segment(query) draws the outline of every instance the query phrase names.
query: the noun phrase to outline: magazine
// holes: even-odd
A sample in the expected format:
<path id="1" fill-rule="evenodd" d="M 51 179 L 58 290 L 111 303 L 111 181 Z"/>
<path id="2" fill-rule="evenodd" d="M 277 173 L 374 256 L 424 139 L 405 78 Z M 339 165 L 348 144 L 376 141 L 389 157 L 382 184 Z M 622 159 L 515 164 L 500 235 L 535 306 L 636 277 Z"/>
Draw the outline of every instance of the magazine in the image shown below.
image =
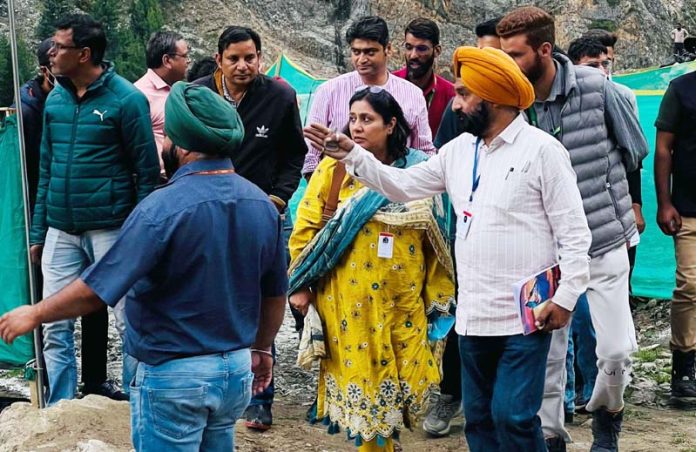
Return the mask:
<path id="1" fill-rule="evenodd" d="M 535 275 L 513 284 L 513 290 L 515 301 L 519 309 L 524 335 L 528 335 L 537 331 L 535 322 L 538 315 L 545 307 L 548 302 L 554 295 L 558 287 L 561 275 L 559 266 L 557 264 L 543 270 Z"/>

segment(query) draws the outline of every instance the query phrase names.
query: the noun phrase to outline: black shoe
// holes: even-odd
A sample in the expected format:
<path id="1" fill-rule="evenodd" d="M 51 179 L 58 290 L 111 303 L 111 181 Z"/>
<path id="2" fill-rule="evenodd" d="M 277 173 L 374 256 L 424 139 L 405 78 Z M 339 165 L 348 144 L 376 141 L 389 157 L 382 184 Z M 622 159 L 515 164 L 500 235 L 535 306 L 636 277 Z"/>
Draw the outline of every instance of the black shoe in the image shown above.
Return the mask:
<path id="1" fill-rule="evenodd" d="M 618 452 L 618 441 L 623 419 L 623 410 L 614 414 L 604 409 L 599 409 L 592 413 L 593 417 L 592 426 L 593 441 L 590 452 Z"/>
<path id="2" fill-rule="evenodd" d="M 696 405 L 696 351 L 686 352 L 682 352 L 676 350 L 672 352 L 672 370 L 671 393 L 672 397 L 671 402 L 676 405 Z"/>
<path id="3" fill-rule="evenodd" d="M 580 402 L 576 401 L 575 410 L 575 414 L 582 415 L 590 415 L 591 413 L 586 409 L 587 401 L 582 401 Z"/>
<path id="4" fill-rule="evenodd" d="M 118 401 L 128 401 L 130 396 L 121 391 L 121 390 L 117 383 L 112 380 L 107 380 L 100 385 L 96 386 L 92 386 L 86 385 L 82 388 L 83 395 L 94 394 L 102 396 Z"/>
<path id="5" fill-rule="evenodd" d="M 262 405 L 255 405 L 247 407 L 244 414 L 246 420 L 245 424 L 247 428 L 264 431 L 271 428 L 272 422 L 271 404 L 264 404 Z"/>
<path id="6" fill-rule="evenodd" d="M 567 424 L 572 424 L 574 420 L 574 412 L 565 412 L 564 415 L 564 423 Z"/>
<path id="7" fill-rule="evenodd" d="M 554 437 L 545 439 L 546 444 L 548 452 L 566 452 L 566 442 L 561 436 Z"/>

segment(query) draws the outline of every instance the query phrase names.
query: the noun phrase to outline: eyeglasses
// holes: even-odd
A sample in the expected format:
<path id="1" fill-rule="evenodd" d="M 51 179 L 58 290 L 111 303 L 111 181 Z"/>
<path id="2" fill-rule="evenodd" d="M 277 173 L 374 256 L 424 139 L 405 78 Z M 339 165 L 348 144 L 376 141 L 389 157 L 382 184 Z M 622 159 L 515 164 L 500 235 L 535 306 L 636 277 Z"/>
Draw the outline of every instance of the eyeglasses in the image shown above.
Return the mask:
<path id="1" fill-rule="evenodd" d="M 413 50 L 420 54 L 424 54 L 427 53 L 432 50 L 432 47 L 425 45 L 416 45 L 414 46 L 409 43 L 404 43 L 403 47 L 406 52 L 409 52 Z"/>
<path id="2" fill-rule="evenodd" d="M 51 48 L 53 50 L 60 51 L 64 49 L 80 49 L 80 50 L 84 47 L 78 46 L 74 46 L 65 45 L 55 42 L 53 42 Z"/>
<path id="3" fill-rule="evenodd" d="M 174 57 L 174 56 L 183 58 L 188 61 L 191 61 L 191 57 L 187 54 L 169 53 L 167 55 Z"/>
<path id="4" fill-rule="evenodd" d="M 354 92 L 354 94 L 368 89 L 371 94 L 377 94 L 381 93 L 386 90 L 382 87 L 374 85 L 360 85 Z"/>

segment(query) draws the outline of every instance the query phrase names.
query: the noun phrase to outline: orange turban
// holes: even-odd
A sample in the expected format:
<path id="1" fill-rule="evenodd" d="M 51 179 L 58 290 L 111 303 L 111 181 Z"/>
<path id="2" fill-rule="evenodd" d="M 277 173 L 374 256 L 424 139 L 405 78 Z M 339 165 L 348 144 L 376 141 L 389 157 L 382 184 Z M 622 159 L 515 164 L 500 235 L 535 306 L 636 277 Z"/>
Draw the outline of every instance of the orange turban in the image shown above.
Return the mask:
<path id="1" fill-rule="evenodd" d="M 523 110 L 532 105 L 535 99 L 535 93 L 532 85 L 511 57 L 502 51 L 498 49 L 488 47 L 481 49 L 474 47 L 463 46 L 456 49 L 454 53 L 453 60 L 455 75 L 459 74 L 467 90 L 485 100 L 495 104 L 511 106 Z"/>

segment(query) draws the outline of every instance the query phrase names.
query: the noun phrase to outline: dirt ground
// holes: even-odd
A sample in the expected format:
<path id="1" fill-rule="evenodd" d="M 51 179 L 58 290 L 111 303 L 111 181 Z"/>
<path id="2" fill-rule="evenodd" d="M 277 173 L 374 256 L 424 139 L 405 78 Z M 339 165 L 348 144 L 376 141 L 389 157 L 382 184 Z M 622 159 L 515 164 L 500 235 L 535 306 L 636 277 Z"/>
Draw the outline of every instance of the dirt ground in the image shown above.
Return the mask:
<path id="1" fill-rule="evenodd" d="M 641 348 L 634 356 L 634 378 L 626 394 L 628 402 L 620 445 L 622 451 L 696 452 L 696 411 L 680 411 L 668 407 L 670 356 L 667 346 L 669 335 L 669 304 L 654 300 L 641 302 L 634 314 Z M 124 402 L 112 402 L 95 395 L 75 402 L 76 406 L 60 410 L 36 410 L 24 405 L 14 405 L 0 416 L 0 452 L 39 451 L 72 451 L 89 452 L 130 451 L 130 439 L 128 405 Z M 329 436 L 324 425 L 310 425 L 305 420 L 305 413 L 313 399 L 317 376 L 295 366 L 297 338 L 289 312 L 277 339 L 278 361 L 276 368 L 276 401 L 273 408 L 274 424 L 269 431 L 262 433 L 248 430 L 241 421 L 237 427 L 236 451 L 355 451 L 354 443 L 347 441 L 345 433 Z M 419 428 L 401 435 L 401 445 L 404 451 L 422 451 L 435 452 L 468 450 L 463 435 L 463 420 L 460 416 L 454 421 L 450 437 L 431 439 Z M 591 443 L 590 418 L 577 415 L 574 424 L 568 427 L 575 442 L 568 446 L 569 451 L 588 451 Z M 118 380 L 120 372 L 120 353 L 114 330 L 111 330 L 109 376 Z M 27 394 L 20 379 L 0 374 L 0 391 Z"/>
<path id="2" fill-rule="evenodd" d="M 326 427 L 319 425 L 310 425 L 303 421 L 306 408 L 283 398 L 274 404 L 274 425 L 268 432 L 260 433 L 248 430 L 240 423 L 237 428 L 236 445 L 239 451 L 247 452 L 276 451 L 355 451 L 356 449 L 346 438 L 345 434 L 328 435 Z M 633 406 L 628 406 L 620 446 L 621 451 L 644 452 L 666 451 L 696 452 L 696 412 L 683 412 L 661 409 Z M 455 420 L 449 438 L 430 438 L 421 430 L 402 433 L 401 444 L 404 451 L 418 451 L 439 452 L 468 450 L 463 434 L 463 418 L 459 417 Z M 568 428 L 575 443 L 568 445 L 568 451 L 588 451 L 591 444 L 590 418 L 582 416 Z"/>

